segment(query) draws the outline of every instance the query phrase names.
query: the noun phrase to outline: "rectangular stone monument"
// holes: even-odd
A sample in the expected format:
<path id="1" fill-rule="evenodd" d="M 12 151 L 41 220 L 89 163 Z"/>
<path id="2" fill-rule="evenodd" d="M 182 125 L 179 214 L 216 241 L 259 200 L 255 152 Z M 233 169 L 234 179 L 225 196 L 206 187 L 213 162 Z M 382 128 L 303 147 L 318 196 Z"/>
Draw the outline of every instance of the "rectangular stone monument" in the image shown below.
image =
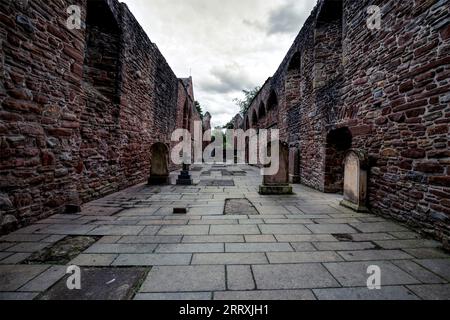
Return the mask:
<path id="1" fill-rule="evenodd" d="M 292 194 L 293 192 L 292 186 L 289 183 L 289 149 L 288 145 L 284 143 L 280 143 L 279 169 L 277 174 L 273 175 L 263 175 L 263 183 L 258 190 L 261 195 L 273 195 Z"/>
<path id="2" fill-rule="evenodd" d="M 367 202 L 367 176 L 368 158 L 365 152 L 361 150 L 352 149 L 346 155 L 344 163 L 344 199 L 341 203 L 342 206 L 349 208 L 357 212 L 369 212 L 366 206 Z"/>

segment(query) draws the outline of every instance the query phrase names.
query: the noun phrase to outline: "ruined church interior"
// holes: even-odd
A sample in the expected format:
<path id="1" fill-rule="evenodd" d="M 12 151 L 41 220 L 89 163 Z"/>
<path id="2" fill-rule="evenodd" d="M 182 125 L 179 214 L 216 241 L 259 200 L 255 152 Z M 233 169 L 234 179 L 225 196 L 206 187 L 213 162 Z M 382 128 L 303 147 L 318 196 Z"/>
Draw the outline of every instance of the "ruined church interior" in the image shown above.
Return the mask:
<path id="1" fill-rule="evenodd" d="M 188 60 L 166 59 L 163 47 L 152 41 L 152 26 L 162 22 L 146 19 L 133 5 L 115 0 L 0 0 L 0 300 L 168 300 L 172 301 L 375 300 L 450 300 L 450 6 L 447 0 L 298 0 L 296 4 L 311 3 L 304 20 L 293 20 L 294 38 L 271 70 L 239 111 L 231 100 L 218 111 L 201 102 L 205 88 L 215 84 L 174 70 L 173 64 L 189 69 Z M 179 318 L 190 314 L 213 317 L 212 309 L 190 308 L 173 309 Z M 268 315 L 269 309 L 235 308 L 230 315 Z M 201 11 L 208 6 L 206 0 L 184 0 Z M 169 28 L 158 38 L 170 39 L 173 29 L 182 34 L 190 29 Z M 175 45 L 183 55 L 190 55 L 187 42 Z M 222 149 L 209 147 L 223 138 Z M 270 161 L 260 162 L 265 151 Z M 142 6 L 158 6 L 158 0 Z M 284 6 L 291 0 L 276 0 Z M 274 20 L 283 26 L 289 20 Z M 180 141 L 188 145 L 180 150 Z"/>

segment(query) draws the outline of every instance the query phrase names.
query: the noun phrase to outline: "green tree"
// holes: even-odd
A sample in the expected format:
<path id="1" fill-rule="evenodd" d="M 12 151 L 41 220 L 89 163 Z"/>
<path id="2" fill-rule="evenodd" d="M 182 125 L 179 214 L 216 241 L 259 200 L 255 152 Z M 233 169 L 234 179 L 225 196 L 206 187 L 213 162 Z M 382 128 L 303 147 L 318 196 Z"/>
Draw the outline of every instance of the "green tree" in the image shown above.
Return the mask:
<path id="1" fill-rule="evenodd" d="M 204 116 L 204 114 L 201 106 L 199 102 L 197 101 L 195 101 L 195 107 L 198 112 L 200 115 L 201 120 L 203 120 Z"/>
<path id="2" fill-rule="evenodd" d="M 240 108 L 240 112 L 244 114 L 248 111 L 253 100 L 257 95 L 260 91 L 261 87 L 258 86 L 253 89 L 249 90 L 243 90 L 244 95 L 244 99 L 241 99 L 237 98 L 232 101 Z"/>

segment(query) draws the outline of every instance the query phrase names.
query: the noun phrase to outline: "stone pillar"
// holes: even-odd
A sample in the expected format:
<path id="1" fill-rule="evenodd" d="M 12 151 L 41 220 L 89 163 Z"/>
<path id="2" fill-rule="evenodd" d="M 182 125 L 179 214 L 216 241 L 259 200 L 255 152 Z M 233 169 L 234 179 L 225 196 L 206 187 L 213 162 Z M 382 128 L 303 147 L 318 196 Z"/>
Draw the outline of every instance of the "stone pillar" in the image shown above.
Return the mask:
<path id="1" fill-rule="evenodd" d="M 178 177 L 178 179 L 176 183 L 178 185 L 193 185 L 193 180 L 190 174 L 189 169 L 189 165 L 185 164 L 183 165 L 183 169 Z"/>
<path id="2" fill-rule="evenodd" d="M 293 184 L 297 184 L 300 183 L 300 153 L 298 148 L 296 147 L 292 147 L 291 149 L 290 147 L 289 158 L 289 182 Z"/>
<path id="3" fill-rule="evenodd" d="M 344 162 L 344 199 L 341 203 L 342 206 L 349 208 L 357 212 L 369 212 L 366 207 L 367 201 L 367 180 L 368 158 L 367 154 L 365 151 L 357 149 L 351 149 L 346 155 Z"/>
<path id="4" fill-rule="evenodd" d="M 289 183 L 289 148 L 287 144 L 280 142 L 279 168 L 278 174 L 272 175 L 264 175 L 263 180 L 263 185 L 261 185 L 259 189 L 259 193 L 263 195 L 273 195 L 292 194 L 293 192 L 292 187 Z"/>

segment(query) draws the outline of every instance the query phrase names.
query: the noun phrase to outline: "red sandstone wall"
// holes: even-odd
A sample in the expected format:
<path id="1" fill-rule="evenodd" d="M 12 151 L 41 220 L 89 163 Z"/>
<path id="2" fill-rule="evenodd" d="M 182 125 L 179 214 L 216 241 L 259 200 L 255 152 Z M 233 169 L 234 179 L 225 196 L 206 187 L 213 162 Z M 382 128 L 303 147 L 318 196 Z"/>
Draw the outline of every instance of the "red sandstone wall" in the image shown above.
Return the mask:
<path id="1" fill-rule="evenodd" d="M 189 90 L 178 80 L 157 48 L 148 38 L 127 7 L 114 0 L 102 1 L 58 1 L 34 0 L 23 6 L 17 1 L 3 0 L 0 9 L 0 30 L 2 58 L 0 62 L 0 215 L 1 232 L 26 224 L 54 213 L 64 212 L 67 205 L 76 205 L 147 180 L 150 170 L 151 146 L 157 142 L 170 143 L 171 134 L 178 124 L 185 100 L 193 107 L 192 82 Z M 67 9 L 72 4 L 80 5 L 86 28 L 72 31 L 66 27 Z M 18 15 L 29 21 L 28 25 L 22 25 L 17 22 Z M 199 118 L 194 107 L 191 119 Z"/>

